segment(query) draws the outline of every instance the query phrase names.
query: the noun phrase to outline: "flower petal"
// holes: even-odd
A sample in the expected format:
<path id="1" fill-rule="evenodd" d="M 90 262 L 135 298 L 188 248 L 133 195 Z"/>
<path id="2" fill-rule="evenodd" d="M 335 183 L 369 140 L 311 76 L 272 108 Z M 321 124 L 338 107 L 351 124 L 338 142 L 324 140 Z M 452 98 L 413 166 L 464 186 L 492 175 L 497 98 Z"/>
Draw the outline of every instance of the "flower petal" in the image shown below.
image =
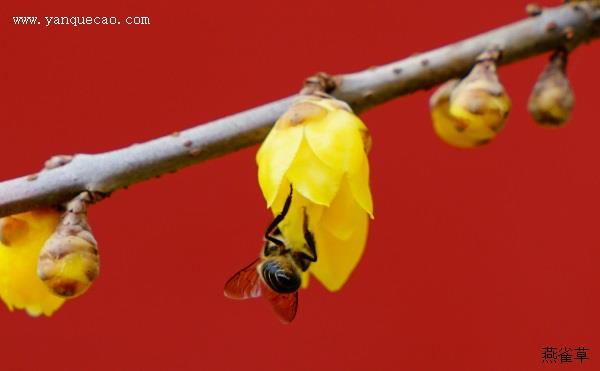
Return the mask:
<path id="1" fill-rule="evenodd" d="M 283 128 L 275 127 L 271 131 L 265 140 L 257 153 L 256 158 L 258 166 L 258 172 L 259 184 L 267 203 L 267 207 L 271 206 L 276 196 L 281 184 L 283 178 L 293 161 L 297 153 L 303 137 L 303 126 L 287 126 Z"/>
<path id="2" fill-rule="evenodd" d="M 342 240 L 336 238 L 323 228 L 318 228 L 315 232 L 318 260 L 310 266 L 309 271 L 330 291 L 337 291 L 343 286 L 360 260 L 364 251 L 367 236 L 368 226 L 368 219 L 365 214 L 362 219 L 355 227 L 355 231 L 350 239 Z"/>
<path id="3" fill-rule="evenodd" d="M 287 179 L 293 184 L 295 191 L 297 191 L 309 200 L 319 205 L 329 206 L 339 188 L 341 180 L 342 174 L 340 170 L 329 167 L 318 158 L 307 144 L 306 140 L 303 140 L 293 162 L 289 168 L 286 175 Z"/>
<path id="4" fill-rule="evenodd" d="M 307 271 L 301 273 L 301 288 L 306 289 L 308 288 L 309 284 L 310 277 L 310 273 Z"/>
<path id="5" fill-rule="evenodd" d="M 369 214 L 372 219 L 374 217 L 372 195 L 370 190 L 369 181 L 370 172 L 369 163 L 367 156 L 363 154 L 363 160 L 361 165 L 356 173 L 348 173 L 348 179 L 352 193 L 354 198 L 361 208 Z"/>
<path id="6" fill-rule="evenodd" d="M 352 193 L 348 180 L 344 177 L 339 190 L 330 207 L 324 209 L 320 224 L 330 233 L 337 238 L 342 240 L 346 240 L 352 236 L 356 228 L 364 218 L 365 212 L 356 202 Z"/>
<path id="7" fill-rule="evenodd" d="M 481 143 L 481 140 L 471 138 L 466 132 L 468 125 L 453 117 L 449 113 L 448 109 L 449 103 L 446 101 L 432 108 L 431 114 L 434 130 L 436 133 L 442 140 L 451 145 L 460 148 L 468 148 L 476 146 Z"/>
<path id="8" fill-rule="evenodd" d="M 45 284 L 38 278 L 37 273 L 38 256 L 41 249 L 46 240 L 53 232 L 58 222 L 60 213 L 53 211 L 38 211 L 25 213 L 11 216 L 27 223 L 27 231 L 25 235 L 16 240 L 8 246 L 0 243 L 0 297 L 6 304 L 9 310 L 18 309 L 25 309 L 30 315 L 35 316 L 43 314 L 49 316 L 64 303 L 64 299 L 52 294 Z"/>
<path id="9" fill-rule="evenodd" d="M 364 131 L 364 126 L 358 117 L 351 113 L 344 110 L 337 109 L 331 112 L 324 118 L 320 120 L 307 123 L 305 127 L 305 136 L 310 147 L 321 161 L 331 168 L 338 169 L 343 172 L 356 172 L 361 164 L 365 149 L 365 144 L 360 130 Z"/>

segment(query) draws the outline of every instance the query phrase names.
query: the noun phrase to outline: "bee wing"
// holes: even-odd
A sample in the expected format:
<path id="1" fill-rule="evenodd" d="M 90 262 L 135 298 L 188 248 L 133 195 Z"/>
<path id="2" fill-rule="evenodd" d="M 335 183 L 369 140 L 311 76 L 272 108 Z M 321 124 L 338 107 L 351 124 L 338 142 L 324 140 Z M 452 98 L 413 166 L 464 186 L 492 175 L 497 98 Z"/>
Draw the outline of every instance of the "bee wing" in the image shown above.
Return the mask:
<path id="1" fill-rule="evenodd" d="M 292 293 L 284 294 L 278 293 L 265 286 L 262 291 L 263 291 L 263 295 L 271 304 L 274 311 L 279 319 L 284 323 L 290 323 L 295 318 L 297 310 L 298 304 L 298 291 Z"/>
<path id="2" fill-rule="evenodd" d="M 224 290 L 224 295 L 229 298 L 234 299 L 242 299 L 255 298 L 261 296 L 262 291 L 261 288 L 259 276 L 257 271 L 257 267 L 260 262 L 259 258 L 241 270 L 233 276 L 226 282 Z"/>

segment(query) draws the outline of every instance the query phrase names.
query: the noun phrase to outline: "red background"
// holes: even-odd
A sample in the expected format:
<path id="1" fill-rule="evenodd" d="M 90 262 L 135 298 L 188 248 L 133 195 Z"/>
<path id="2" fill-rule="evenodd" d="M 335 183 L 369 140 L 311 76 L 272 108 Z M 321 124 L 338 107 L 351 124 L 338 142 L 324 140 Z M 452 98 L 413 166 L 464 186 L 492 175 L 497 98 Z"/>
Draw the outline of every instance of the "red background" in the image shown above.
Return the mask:
<path id="1" fill-rule="evenodd" d="M 0 366 L 2 370 L 136 370 L 236 369 L 291 370 L 469 370 L 598 369 L 600 359 L 598 263 L 600 259 L 598 224 L 600 197 L 598 98 L 600 43 L 581 47 L 573 54 L 569 70 L 577 101 L 572 121 L 559 131 L 537 127 L 526 113 L 526 98 L 546 59 L 545 55 L 501 69 L 500 76 L 515 103 L 505 130 L 492 144 L 474 151 L 461 151 L 448 147 L 433 135 L 426 102 L 431 92 L 419 92 L 379 107 L 363 115 L 373 134 L 372 181 L 376 212 L 364 258 L 341 293 L 331 294 L 315 283 L 301 294 L 299 314 L 291 326 L 280 325 L 264 300 L 237 302 L 223 298 L 223 283 L 258 254 L 262 232 L 270 220 L 257 184 L 254 147 L 118 192 L 91 210 L 91 223 L 101 248 L 102 274 L 87 295 L 67 303 L 54 317 L 36 319 L 0 308 Z M 344 73 L 397 59 L 478 33 L 523 17 L 526 1 L 491 3 L 473 0 L 437 1 L 271 1 L 21 2 L 10 0 L 0 4 L 0 74 L 1 179 L 32 173 L 52 154 L 104 151 L 143 141 L 283 97 L 298 90 L 304 77 L 317 72 Z M 11 16 L 85 15 L 150 16 L 150 26 L 14 26 Z M 581 365 L 541 365 L 541 346 L 591 347 L 590 360 Z"/>

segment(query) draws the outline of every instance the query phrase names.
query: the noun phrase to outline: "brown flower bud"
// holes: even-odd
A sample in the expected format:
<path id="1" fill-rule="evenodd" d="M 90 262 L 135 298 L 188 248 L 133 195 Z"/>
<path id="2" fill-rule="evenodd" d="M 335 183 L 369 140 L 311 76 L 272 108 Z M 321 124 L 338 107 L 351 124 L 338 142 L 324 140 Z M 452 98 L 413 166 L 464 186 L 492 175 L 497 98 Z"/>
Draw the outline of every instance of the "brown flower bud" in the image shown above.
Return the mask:
<path id="1" fill-rule="evenodd" d="M 46 242 L 41 250 L 38 265 L 38 276 L 55 294 L 65 297 L 72 297 L 80 295 L 87 290 L 99 272 L 99 259 L 96 241 L 87 222 L 87 205 L 91 201 L 89 193 L 85 192 L 75 198 L 66 205 L 66 209 L 55 231 Z"/>
<path id="2" fill-rule="evenodd" d="M 568 79 L 566 74 L 567 56 L 567 51 L 559 50 L 552 55 L 549 63 L 538 79 L 529 98 L 528 109 L 534 119 L 542 126 L 555 127 L 560 126 L 569 120 L 574 104 L 574 96 Z"/>

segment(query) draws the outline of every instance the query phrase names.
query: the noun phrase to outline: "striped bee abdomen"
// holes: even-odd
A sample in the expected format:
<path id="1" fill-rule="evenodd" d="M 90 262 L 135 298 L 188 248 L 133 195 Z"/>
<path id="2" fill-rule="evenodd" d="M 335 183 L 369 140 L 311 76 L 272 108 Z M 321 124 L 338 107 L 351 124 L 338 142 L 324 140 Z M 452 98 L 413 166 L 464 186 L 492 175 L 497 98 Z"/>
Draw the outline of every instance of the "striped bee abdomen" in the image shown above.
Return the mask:
<path id="1" fill-rule="evenodd" d="M 291 293 L 297 291 L 301 284 L 301 277 L 291 261 L 285 256 L 279 256 L 277 257 L 267 258 L 260 264 L 260 272 L 263 280 L 272 290 L 278 293 Z"/>

